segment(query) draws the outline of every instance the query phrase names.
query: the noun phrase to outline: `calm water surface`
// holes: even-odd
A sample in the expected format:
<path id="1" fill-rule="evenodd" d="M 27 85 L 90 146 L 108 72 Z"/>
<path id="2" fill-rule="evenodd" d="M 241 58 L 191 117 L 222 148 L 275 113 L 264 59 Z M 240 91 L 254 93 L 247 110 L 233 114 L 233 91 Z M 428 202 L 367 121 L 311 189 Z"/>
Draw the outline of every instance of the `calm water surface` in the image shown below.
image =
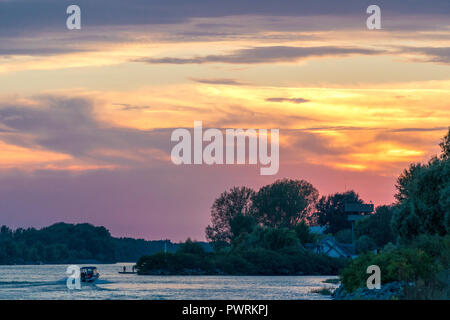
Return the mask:
<path id="1" fill-rule="evenodd" d="M 310 291 L 322 288 L 336 288 L 336 285 L 322 283 L 327 279 L 337 277 L 331 276 L 139 276 L 132 274 L 117 274 L 120 269 L 125 265 L 130 271 L 132 264 L 109 264 L 111 265 L 97 265 L 101 277 L 93 284 L 82 284 L 81 290 L 68 290 L 66 284 L 67 276 L 65 272 L 68 265 L 9 266 L 0 266 L 0 299 L 264 299 L 328 299 L 330 298 Z"/>

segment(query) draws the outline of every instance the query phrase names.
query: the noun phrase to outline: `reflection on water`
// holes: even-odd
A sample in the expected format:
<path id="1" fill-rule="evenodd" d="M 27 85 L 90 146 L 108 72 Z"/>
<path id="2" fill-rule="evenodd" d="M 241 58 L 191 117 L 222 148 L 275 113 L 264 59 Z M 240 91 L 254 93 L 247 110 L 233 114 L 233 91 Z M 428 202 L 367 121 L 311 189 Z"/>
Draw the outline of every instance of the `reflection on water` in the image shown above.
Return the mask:
<path id="1" fill-rule="evenodd" d="M 109 264 L 111 265 L 96 265 L 102 277 L 93 284 L 82 283 L 82 290 L 68 290 L 66 286 L 66 271 L 67 265 L 11 266 L 0 266 L 0 299 L 269 299 L 328 299 L 330 298 L 310 291 L 324 287 L 335 289 L 336 285 L 322 283 L 323 279 L 336 278 L 332 276 L 138 276 L 134 274 L 117 274 L 124 265 L 131 271 L 132 264 Z"/>

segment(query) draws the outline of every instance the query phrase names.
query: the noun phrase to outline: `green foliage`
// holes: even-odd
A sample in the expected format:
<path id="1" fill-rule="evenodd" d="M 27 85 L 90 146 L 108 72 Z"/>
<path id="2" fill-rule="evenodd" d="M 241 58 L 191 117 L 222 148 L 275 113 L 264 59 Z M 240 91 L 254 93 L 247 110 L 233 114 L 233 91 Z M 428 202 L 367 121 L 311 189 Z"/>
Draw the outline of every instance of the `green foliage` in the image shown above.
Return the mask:
<path id="1" fill-rule="evenodd" d="M 261 247 L 266 249 L 275 251 L 290 247 L 299 248 L 300 243 L 296 234 L 295 231 L 285 228 L 267 228 L 263 234 L 263 238 L 261 240 Z"/>
<path id="2" fill-rule="evenodd" d="M 413 165 L 400 176 L 397 183 L 397 187 L 398 191 L 397 196 L 399 203 L 397 207 L 397 211 L 393 217 L 392 226 L 395 233 L 399 235 L 402 240 L 407 241 L 416 237 L 421 234 L 435 234 L 443 236 L 448 232 L 448 224 L 446 216 L 450 210 L 450 202 L 449 198 L 450 192 L 450 159 L 447 158 L 442 160 L 435 158 L 425 165 Z"/>
<path id="3" fill-rule="evenodd" d="M 449 228 L 450 202 L 450 127 L 449 133 L 445 136 L 440 145 L 442 151 L 439 157 L 434 157 L 426 164 L 413 164 L 401 174 L 397 181 L 397 192 L 396 197 L 398 201 L 398 209 L 393 218 L 392 225 L 393 229 L 398 235 L 402 241 L 408 241 L 422 234 L 439 235 L 443 236 L 448 233 Z"/>
<path id="4" fill-rule="evenodd" d="M 355 226 L 355 237 L 358 238 L 364 235 L 369 237 L 374 240 L 377 248 L 383 248 L 387 243 L 396 241 L 391 228 L 391 223 L 394 210 L 395 210 L 393 206 L 378 206 L 374 214 L 366 216 L 365 218 L 357 222 Z"/>
<path id="5" fill-rule="evenodd" d="M 450 233 L 450 211 L 446 213 L 445 218 L 444 224 L 445 224 L 446 229 L 447 233 Z"/>
<path id="6" fill-rule="evenodd" d="M 335 234 L 341 230 L 351 228 L 351 223 L 347 219 L 347 215 L 345 212 L 345 203 L 363 203 L 356 192 L 352 191 L 349 191 L 344 193 L 337 193 L 327 196 L 322 196 L 319 200 L 316 206 L 316 210 L 312 217 L 315 222 L 322 226 L 326 226 L 326 233 L 330 233 Z"/>
<path id="7" fill-rule="evenodd" d="M 278 250 L 270 250 L 263 248 L 253 248 L 243 251 L 233 251 L 225 253 L 221 251 L 212 253 L 202 254 L 170 253 L 166 254 L 162 253 L 158 253 L 150 256 L 143 256 L 137 263 L 137 269 L 140 274 L 214 274 L 241 275 L 281 275 L 304 274 L 336 274 L 344 266 L 344 261 L 326 256 L 314 254 L 304 250 L 295 249 L 291 247 Z"/>
<path id="8" fill-rule="evenodd" d="M 301 245 L 296 231 L 288 228 L 276 228 L 258 225 L 253 225 L 252 230 L 246 229 L 233 238 L 230 250 L 217 250 L 213 252 L 207 252 L 200 250 L 200 246 L 189 239 L 184 243 L 180 244 L 179 250 L 175 253 L 166 254 L 160 253 L 143 257 L 137 262 L 138 273 L 143 274 L 191 274 L 270 275 L 315 274 L 336 274 L 345 262 L 341 260 L 313 253 L 304 249 Z M 304 229 L 298 224 L 298 229 Z"/>
<path id="9" fill-rule="evenodd" d="M 225 251 L 245 246 L 255 247 L 255 243 L 263 247 L 261 241 L 266 242 L 266 247 L 268 242 L 286 241 L 286 235 L 291 237 L 289 241 L 312 241 L 312 237 L 303 221 L 307 218 L 318 197 L 318 191 L 309 183 L 302 180 L 292 180 L 284 179 L 263 187 L 256 193 L 251 189 L 244 187 L 239 188 L 235 187 L 223 193 L 215 200 L 211 210 L 211 224 L 206 229 L 206 236 L 216 251 L 220 250 Z M 282 236 L 279 231 L 268 229 L 264 231 L 256 226 L 263 226 L 278 229 L 295 229 L 296 236 L 289 232 Z M 274 239 L 263 241 L 261 237 L 271 237 Z"/>
<path id="10" fill-rule="evenodd" d="M 295 231 L 287 228 L 274 228 L 262 226 L 256 226 L 251 233 L 244 233 L 233 241 L 233 250 L 246 251 L 250 249 L 255 249 L 259 248 L 269 250 L 279 250 L 290 247 L 299 248 L 300 244 L 299 240 Z"/>
<path id="11" fill-rule="evenodd" d="M 240 275 L 245 275 L 254 274 L 254 266 L 241 255 L 239 254 L 228 252 L 230 253 L 218 253 L 213 255 L 212 260 L 215 267 L 212 273 L 213 274 Z"/>
<path id="12" fill-rule="evenodd" d="M 294 230 L 301 244 L 312 243 L 315 241 L 315 237 L 313 233 L 311 233 L 308 225 L 303 221 L 299 222 L 294 228 Z"/>
<path id="13" fill-rule="evenodd" d="M 318 198 L 318 192 L 309 182 L 302 180 L 281 179 L 276 181 L 272 184 L 263 187 L 253 196 L 254 214 L 258 222 L 267 226 L 277 228 L 281 227 L 288 228 L 293 228 L 298 223 L 309 216 Z"/>
<path id="14" fill-rule="evenodd" d="M 5 226 L 0 227 L 0 264 L 56 263 L 71 263 L 96 262 L 104 263 L 117 262 L 135 262 L 142 256 L 162 251 L 166 245 L 169 252 L 176 252 L 178 245 L 167 241 L 147 241 L 142 239 L 120 238 L 111 237 L 109 231 L 103 227 L 96 227 L 89 224 L 75 224 L 58 223 L 38 230 L 33 228 L 12 230 Z M 201 250 L 211 249 L 206 243 L 196 243 L 192 246 L 202 246 Z"/>
<path id="15" fill-rule="evenodd" d="M 448 234 L 450 234 L 450 184 L 445 187 L 445 188 L 441 190 L 440 195 L 440 201 L 441 207 L 445 210 L 444 213 L 444 226 L 447 233 Z"/>
<path id="16" fill-rule="evenodd" d="M 423 235 L 410 244 L 395 248 L 389 245 L 378 254 L 370 252 L 359 256 L 343 269 L 341 276 L 341 280 L 346 290 L 353 291 L 358 288 L 365 287 L 368 276 L 366 272 L 368 266 L 373 265 L 379 265 L 381 272 L 381 279 L 382 283 L 387 283 L 397 281 L 402 281 L 406 283 L 420 281 L 434 281 L 441 273 L 449 270 L 450 242 L 450 236 L 443 237 L 435 236 L 427 236 Z"/>
<path id="17" fill-rule="evenodd" d="M 345 262 L 305 250 L 301 244 L 314 242 L 316 236 L 311 234 L 305 221 L 311 214 L 318 197 L 318 192 L 311 184 L 303 180 L 294 180 L 282 179 L 263 187 L 256 193 L 247 188 L 234 188 L 227 192 L 222 193 L 219 198 L 215 200 L 211 212 L 211 225 L 207 227 L 206 232 L 207 237 L 212 243 L 216 252 L 205 256 L 198 254 L 199 259 L 206 259 L 210 266 L 213 265 L 213 271 L 200 268 L 198 272 L 202 274 L 212 272 L 212 274 L 293 274 L 301 273 L 312 274 L 336 274 Z M 163 271 L 156 269 L 149 263 L 139 269 L 141 273 L 172 273 L 173 269 L 169 267 Z M 158 256 L 146 259 L 162 259 Z"/>
<path id="18" fill-rule="evenodd" d="M 374 240 L 370 237 L 366 235 L 363 235 L 357 239 L 355 245 L 356 253 L 361 254 L 359 253 L 364 253 L 370 251 L 374 251 L 372 250 L 376 249 L 376 244 Z"/>
<path id="19" fill-rule="evenodd" d="M 341 279 L 345 289 L 352 291 L 358 288 L 365 287 L 367 277 L 366 270 L 369 265 L 379 265 L 381 272 L 382 283 L 401 281 L 409 285 L 404 286 L 404 298 L 411 299 L 435 299 L 440 298 L 447 299 L 450 295 L 450 237 L 449 232 L 450 203 L 450 127 L 449 132 L 440 144 L 442 151 L 441 155 L 432 159 L 426 164 L 413 164 L 400 175 L 397 181 L 397 191 L 396 198 L 398 202 L 395 207 L 378 207 L 375 215 L 366 218 L 355 225 L 359 237 L 357 246 L 361 252 L 369 248 L 370 237 L 379 247 L 397 237 L 399 241 L 397 248 L 391 243 L 387 244 L 379 254 L 368 253 L 361 255 L 350 263 L 341 273 Z M 391 220 L 391 230 L 387 227 Z"/>
<path id="20" fill-rule="evenodd" d="M 254 228 L 255 228 L 256 224 L 254 217 L 250 216 L 246 216 L 241 214 L 238 214 L 237 216 L 230 220 L 230 228 L 232 236 L 233 239 L 239 236 L 244 233 L 251 233 Z"/>
<path id="21" fill-rule="evenodd" d="M 181 274 L 188 271 L 193 272 L 200 270 L 202 271 L 198 273 L 208 273 L 213 271 L 212 266 L 209 260 L 202 255 L 181 252 L 173 253 L 164 253 L 160 252 L 149 256 L 144 256 L 139 259 L 136 265 L 138 272 L 143 273 L 147 272 L 151 270 L 158 273 L 165 274 Z"/>
<path id="22" fill-rule="evenodd" d="M 189 237 L 186 241 L 186 242 L 180 244 L 177 252 L 180 253 L 192 254 L 196 254 L 200 255 L 204 253 L 205 253 L 205 251 L 203 247 L 200 243 L 196 242 L 193 242 Z"/>
<path id="23" fill-rule="evenodd" d="M 411 164 L 409 168 L 404 170 L 397 180 L 397 191 L 396 198 L 398 202 L 395 207 L 379 207 L 373 216 L 368 217 L 356 224 L 356 232 L 359 237 L 357 245 L 359 252 L 369 248 L 371 237 L 378 247 L 393 240 L 396 235 L 400 241 L 397 248 L 389 242 L 379 254 L 368 253 L 361 255 L 345 268 L 341 274 L 341 279 L 346 289 L 352 291 L 358 288 L 365 287 L 365 282 L 367 278 L 366 270 L 369 265 L 379 265 L 382 275 L 382 283 L 397 281 L 414 284 L 405 286 L 405 297 L 414 299 L 421 298 L 436 298 L 439 294 L 443 297 L 449 297 L 450 255 L 449 214 L 450 206 L 450 161 L 449 157 L 450 143 L 450 131 L 440 144 L 442 151 L 441 155 L 432 159 L 426 164 Z M 391 231 L 388 227 L 391 220 Z"/>

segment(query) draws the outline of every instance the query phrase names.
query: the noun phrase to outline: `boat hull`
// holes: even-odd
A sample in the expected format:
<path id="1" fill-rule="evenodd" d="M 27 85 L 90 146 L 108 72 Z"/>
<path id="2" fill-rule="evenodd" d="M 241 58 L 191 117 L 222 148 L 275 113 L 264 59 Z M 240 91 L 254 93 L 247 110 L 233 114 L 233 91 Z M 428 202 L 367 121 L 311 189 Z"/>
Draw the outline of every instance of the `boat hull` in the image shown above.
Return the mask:
<path id="1" fill-rule="evenodd" d="M 86 278 L 82 277 L 81 280 L 83 282 L 92 282 L 96 281 L 99 277 L 98 274 L 97 276 L 93 276 L 89 278 Z"/>

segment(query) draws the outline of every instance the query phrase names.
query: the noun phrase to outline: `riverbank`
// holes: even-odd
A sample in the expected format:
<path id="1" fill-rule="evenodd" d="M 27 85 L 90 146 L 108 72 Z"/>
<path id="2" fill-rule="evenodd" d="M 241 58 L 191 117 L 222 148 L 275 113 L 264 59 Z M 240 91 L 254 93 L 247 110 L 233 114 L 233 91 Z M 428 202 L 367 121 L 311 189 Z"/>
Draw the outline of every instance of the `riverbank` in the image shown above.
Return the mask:
<path id="1" fill-rule="evenodd" d="M 375 289 L 371 290 L 367 288 L 359 288 L 352 292 L 346 291 L 342 284 L 335 290 L 333 292 L 331 296 L 333 300 L 396 300 L 401 299 L 404 295 L 403 287 L 404 285 L 400 282 L 394 282 L 382 285 L 380 289 Z"/>
<path id="2" fill-rule="evenodd" d="M 137 275 L 144 276 L 276 276 L 312 276 L 337 276 L 337 273 L 333 274 L 329 274 L 313 273 L 306 274 L 301 272 L 294 273 L 290 273 L 285 271 L 285 273 L 278 272 L 270 274 L 271 273 L 260 274 L 262 273 L 254 273 L 250 272 L 245 274 L 232 274 L 226 273 L 221 270 L 211 271 L 207 271 L 199 269 L 185 269 L 175 272 L 171 272 L 168 270 L 153 270 L 146 272 L 141 271 L 136 273 Z"/>
<path id="3" fill-rule="evenodd" d="M 245 251 L 231 252 L 224 253 L 218 252 L 209 252 L 188 253 L 181 251 L 174 253 L 159 253 L 148 256 L 144 256 L 140 258 L 136 265 L 137 272 L 141 275 L 252 275 L 262 275 L 266 276 L 291 275 L 295 276 L 302 275 L 337 275 L 340 269 L 345 265 L 346 261 L 333 258 L 323 255 L 315 254 L 306 250 L 302 250 L 294 248 L 284 249 L 279 251 L 260 249 L 253 249 Z"/>

